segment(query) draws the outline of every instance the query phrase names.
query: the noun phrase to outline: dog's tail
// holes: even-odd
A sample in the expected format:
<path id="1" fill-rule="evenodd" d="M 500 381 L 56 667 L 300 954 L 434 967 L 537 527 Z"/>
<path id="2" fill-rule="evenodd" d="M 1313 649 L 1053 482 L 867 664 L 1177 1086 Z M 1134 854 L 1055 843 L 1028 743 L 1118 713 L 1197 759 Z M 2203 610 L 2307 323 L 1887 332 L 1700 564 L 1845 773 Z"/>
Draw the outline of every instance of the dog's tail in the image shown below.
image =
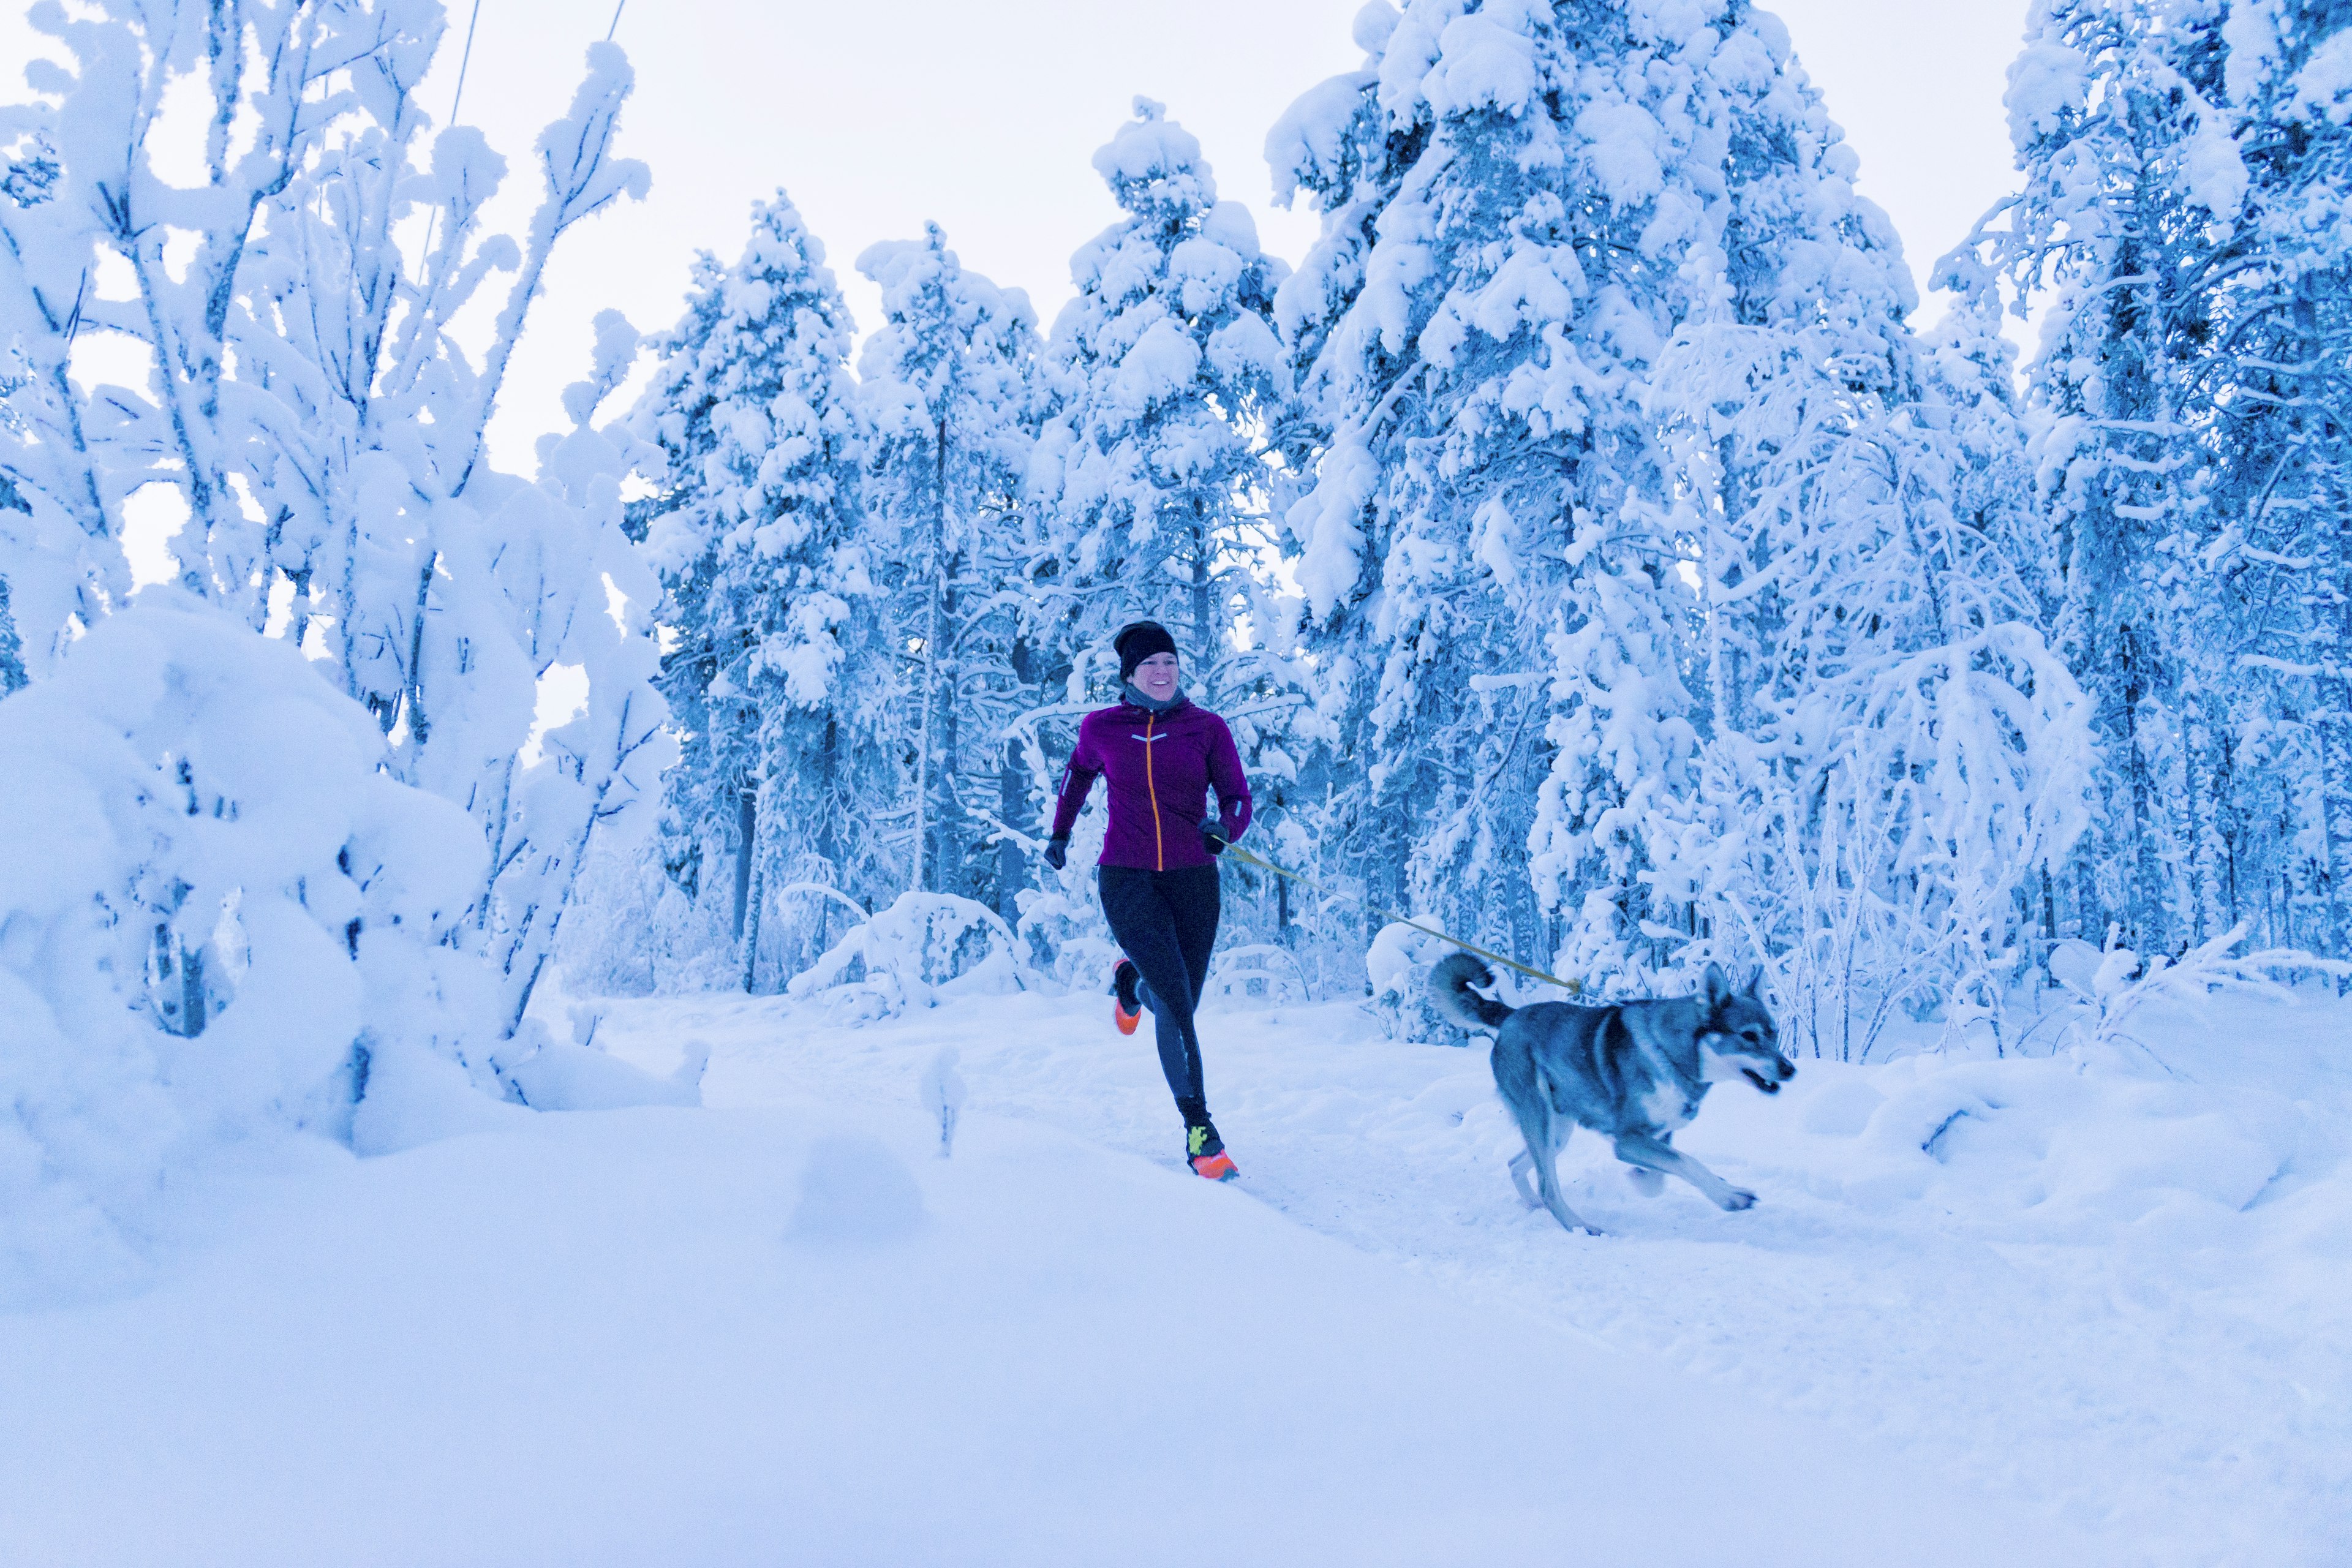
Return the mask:
<path id="1" fill-rule="evenodd" d="M 1428 983 L 1433 1005 L 1445 1017 L 1465 1030 L 1496 1030 L 1516 1010 L 1471 989 L 1474 985 L 1492 986 L 1496 977 L 1474 954 L 1457 952 L 1440 962 L 1431 973 Z"/>

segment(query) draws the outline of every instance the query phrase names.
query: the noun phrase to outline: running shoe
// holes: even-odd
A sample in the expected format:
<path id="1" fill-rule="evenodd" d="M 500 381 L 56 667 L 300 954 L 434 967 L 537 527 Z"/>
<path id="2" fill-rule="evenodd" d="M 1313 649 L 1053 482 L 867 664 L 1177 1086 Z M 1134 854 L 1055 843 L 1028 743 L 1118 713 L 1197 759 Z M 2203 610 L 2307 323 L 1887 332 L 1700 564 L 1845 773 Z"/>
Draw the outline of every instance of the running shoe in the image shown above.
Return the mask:
<path id="1" fill-rule="evenodd" d="M 1116 1026 L 1122 1035 L 1133 1035 L 1140 1023 L 1142 1012 L 1137 988 L 1140 977 L 1139 969 L 1123 956 L 1118 962 L 1114 975 L 1114 1019 Z"/>
<path id="2" fill-rule="evenodd" d="M 1238 1178 L 1238 1170 L 1227 1152 L 1213 1123 L 1203 1121 L 1187 1126 L 1188 1162 L 1195 1173 L 1206 1179 L 1223 1182 Z"/>

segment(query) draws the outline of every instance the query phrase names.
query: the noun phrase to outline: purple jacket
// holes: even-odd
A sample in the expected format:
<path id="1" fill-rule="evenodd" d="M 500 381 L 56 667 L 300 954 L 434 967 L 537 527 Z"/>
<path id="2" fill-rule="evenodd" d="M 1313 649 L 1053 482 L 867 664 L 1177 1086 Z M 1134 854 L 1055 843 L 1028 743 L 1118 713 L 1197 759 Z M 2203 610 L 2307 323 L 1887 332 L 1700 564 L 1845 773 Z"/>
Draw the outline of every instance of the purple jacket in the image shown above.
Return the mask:
<path id="1" fill-rule="evenodd" d="M 1158 715 L 1127 702 L 1087 715 L 1063 777 L 1052 836 L 1067 837 L 1097 776 L 1107 775 L 1109 819 L 1099 865 L 1162 870 L 1214 864 L 1201 840 L 1208 789 L 1214 784 L 1227 839 L 1240 840 L 1251 821 L 1251 796 L 1235 746 L 1224 721 L 1185 700 Z"/>

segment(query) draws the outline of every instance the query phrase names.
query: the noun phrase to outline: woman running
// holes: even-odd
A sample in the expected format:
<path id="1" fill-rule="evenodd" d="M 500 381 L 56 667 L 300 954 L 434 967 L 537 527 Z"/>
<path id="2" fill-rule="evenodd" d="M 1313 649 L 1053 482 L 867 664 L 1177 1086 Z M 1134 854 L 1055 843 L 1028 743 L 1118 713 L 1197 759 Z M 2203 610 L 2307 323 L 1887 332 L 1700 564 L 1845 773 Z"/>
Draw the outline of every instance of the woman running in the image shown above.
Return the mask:
<path id="1" fill-rule="evenodd" d="M 1159 624 L 1144 620 L 1123 628 L 1112 642 L 1120 662 L 1124 701 L 1086 716 L 1066 772 L 1045 859 L 1057 871 L 1066 866 L 1070 832 L 1097 776 L 1108 775 L 1108 822 L 1097 872 L 1101 903 L 1123 953 L 1115 973 L 1115 1022 L 1122 1033 L 1133 1034 L 1145 1006 L 1154 1014 L 1159 1057 L 1185 1126 L 1187 1159 L 1197 1174 L 1224 1182 L 1239 1174 L 1208 1114 L 1194 1013 L 1203 990 L 1221 910 L 1216 856 L 1245 832 L 1251 818 L 1251 796 L 1229 729 L 1222 719 L 1192 704 L 1179 689 L 1179 658 L 1172 637 Z M 1205 796 L 1213 784 L 1221 816 L 1208 818 Z"/>

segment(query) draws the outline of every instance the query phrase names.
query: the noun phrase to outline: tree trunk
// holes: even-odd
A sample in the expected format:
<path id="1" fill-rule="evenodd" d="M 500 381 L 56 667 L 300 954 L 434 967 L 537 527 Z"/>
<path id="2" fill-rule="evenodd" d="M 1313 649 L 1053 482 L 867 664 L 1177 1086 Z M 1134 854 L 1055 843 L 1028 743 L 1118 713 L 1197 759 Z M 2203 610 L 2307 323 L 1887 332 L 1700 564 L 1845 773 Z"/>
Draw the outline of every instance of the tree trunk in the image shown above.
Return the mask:
<path id="1" fill-rule="evenodd" d="M 739 941 L 744 936 L 752 877 L 757 823 L 757 795 L 754 789 L 739 787 L 737 822 L 738 850 L 736 859 L 732 919 L 732 932 Z"/>
<path id="2" fill-rule="evenodd" d="M 915 888 L 922 890 L 940 891 L 948 854 L 946 794 L 950 787 L 951 725 L 943 709 L 953 694 L 941 677 L 952 675 L 952 662 L 945 658 L 950 619 L 950 563 L 949 558 L 948 426 L 941 420 L 935 431 L 935 495 L 930 522 L 929 611 L 925 635 L 923 720 L 917 795 Z"/>
<path id="3" fill-rule="evenodd" d="M 757 790 L 744 790 L 738 798 L 742 827 L 742 846 L 738 865 L 738 921 L 740 986 L 746 994 L 756 994 L 763 879 L 756 860 L 760 821 Z"/>
<path id="4" fill-rule="evenodd" d="M 1019 745 L 1015 739 L 1007 735 L 1001 740 L 1000 752 L 998 817 L 1006 829 L 1026 833 L 1029 827 L 1028 795 Z M 1017 842 L 1008 836 L 999 840 L 993 906 L 1009 923 L 1018 917 L 1017 892 L 1027 881 L 1027 856 Z M 1009 658 L 1014 679 L 1024 691 L 1031 684 L 1031 656 L 1027 639 L 1016 637 L 1011 647 Z"/>
<path id="5" fill-rule="evenodd" d="M 2347 723 L 2346 704 L 2352 703 L 2352 684 L 2337 675 L 2315 682 L 2328 714 L 2315 726 L 2319 733 L 2321 822 L 2319 879 L 2325 904 L 2321 913 L 2328 956 L 2341 958 L 2352 948 L 2352 919 L 2348 919 L 2346 876 L 2348 845 L 2352 845 L 2352 723 Z"/>
<path id="6" fill-rule="evenodd" d="M 1190 593 L 1194 637 L 1199 663 L 1192 679 L 1196 688 L 1205 695 L 1209 692 L 1209 677 L 1219 660 L 1212 605 L 1211 529 L 1202 503 L 1196 499 L 1194 505 L 1194 549 Z"/>

